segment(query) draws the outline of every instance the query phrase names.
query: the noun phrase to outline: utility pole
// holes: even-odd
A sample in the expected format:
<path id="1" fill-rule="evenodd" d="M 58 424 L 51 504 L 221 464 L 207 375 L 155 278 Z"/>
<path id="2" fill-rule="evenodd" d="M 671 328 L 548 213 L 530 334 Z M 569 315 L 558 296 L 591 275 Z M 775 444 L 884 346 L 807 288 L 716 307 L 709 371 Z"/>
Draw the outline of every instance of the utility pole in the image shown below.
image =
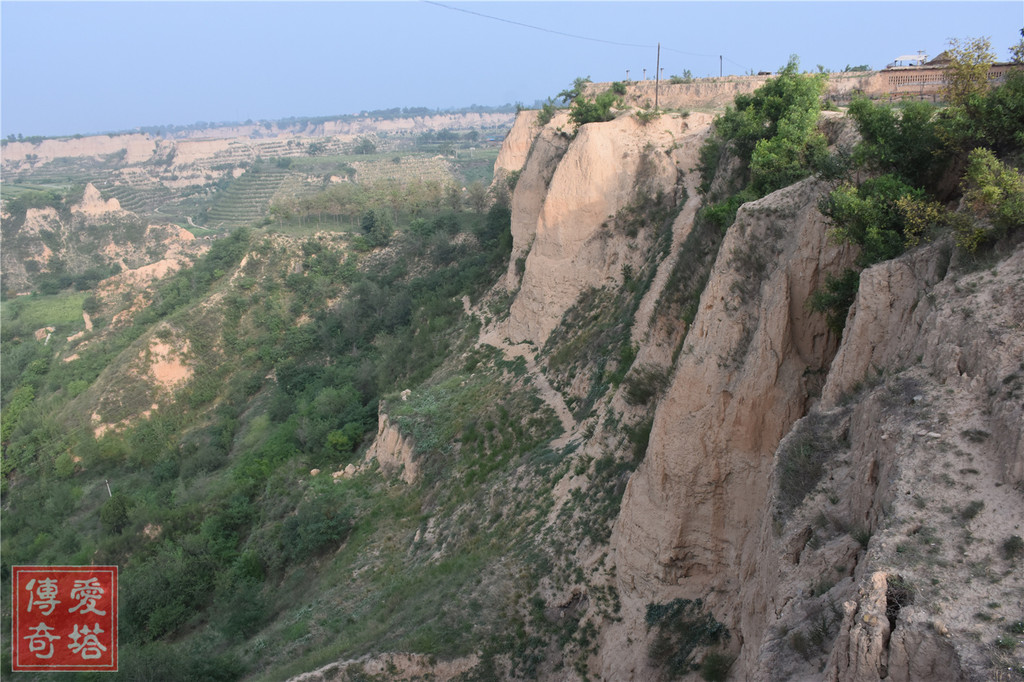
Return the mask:
<path id="1" fill-rule="evenodd" d="M 660 64 L 660 41 L 657 45 L 657 54 L 655 75 L 656 77 L 655 102 L 655 111 L 657 111 L 659 107 Z"/>
<path id="2" fill-rule="evenodd" d="M 630 71 L 629 69 L 626 69 L 626 79 L 627 83 L 629 81 L 629 77 Z"/>
<path id="3" fill-rule="evenodd" d="M 109 480 L 105 479 L 105 482 L 108 493 L 108 497 L 112 497 L 111 488 L 110 490 Z"/>
<path id="4" fill-rule="evenodd" d="M 723 68 L 722 55 L 720 55 L 720 77 L 724 76 L 723 75 Z"/>

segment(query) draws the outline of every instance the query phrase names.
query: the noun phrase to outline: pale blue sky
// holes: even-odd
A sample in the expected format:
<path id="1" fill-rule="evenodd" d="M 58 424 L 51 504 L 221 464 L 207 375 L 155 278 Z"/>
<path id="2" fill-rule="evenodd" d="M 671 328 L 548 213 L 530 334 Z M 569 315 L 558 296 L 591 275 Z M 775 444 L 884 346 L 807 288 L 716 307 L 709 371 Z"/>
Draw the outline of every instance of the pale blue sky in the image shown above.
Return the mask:
<path id="1" fill-rule="evenodd" d="M 461 3 L 440 1 L 430 2 L 0 2 L 0 134 L 61 135 L 130 129 L 138 126 L 342 114 L 400 106 L 443 108 L 534 101 L 557 93 L 582 74 L 603 81 L 654 74 L 656 43 L 661 42 L 665 77 L 689 69 L 697 76 L 718 75 L 720 54 L 727 74 L 777 69 L 796 53 L 804 69 L 864 64 L 880 69 L 896 56 L 923 50 L 935 56 L 951 38 L 990 37 L 997 56 L 1005 60 L 1024 23 L 1024 2 L 1011 2 L 477 2 Z"/>

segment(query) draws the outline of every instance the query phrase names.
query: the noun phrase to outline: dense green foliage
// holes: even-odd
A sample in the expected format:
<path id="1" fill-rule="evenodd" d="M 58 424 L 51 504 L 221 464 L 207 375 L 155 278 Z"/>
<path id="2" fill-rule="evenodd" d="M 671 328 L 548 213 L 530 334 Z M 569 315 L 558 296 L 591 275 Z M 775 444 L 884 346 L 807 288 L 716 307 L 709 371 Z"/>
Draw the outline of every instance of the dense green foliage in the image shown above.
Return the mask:
<path id="1" fill-rule="evenodd" d="M 902 253 L 905 247 L 905 232 L 906 222 L 897 202 L 904 197 L 919 199 L 925 196 L 924 190 L 912 186 L 894 175 L 886 174 L 866 181 L 858 187 L 846 184 L 838 188 L 825 197 L 821 206 L 822 212 L 831 219 L 834 225 L 833 233 L 837 239 L 856 243 L 862 247 L 858 263 L 864 266 L 892 258 Z"/>
<path id="2" fill-rule="evenodd" d="M 569 118 L 576 129 L 588 123 L 608 121 L 614 119 L 613 107 L 619 105 L 621 97 L 612 87 L 590 99 L 582 95 L 577 96 L 573 101 L 569 111 Z"/>
<path id="3" fill-rule="evenodd" d="M 854 151 L 854 161 L 879 175 L 855 186 L 849 181 L 836 188 L 822 203 L 822 211 L 832 220 L 836 237 L 862 246 L 859 262 L 864 266 L 894 257 L 941 227 L 955 226 L 959 244 L 973 251 L 983 242 L 994 242 L 1021 224 L 1014 197 L 1019 195 L 1020 174 L 1005 164 L 1019 162 L 1024 145 L 1024 72 L 1011 72 L 1003 85 L 989 90 L 979 86 L 952 101 L 949 107 L 938 112 L 927 103 L 910 102 L 897 109 L 857 99 L 849 108 L 863 139 Z M 954 214 L 943 209 L 941 204 L 957 197 L 963 191 L 970 214 Z M 949 172 L 964 173 L 959 184 L 948 182 Z"/>
<path id="4" fill-rule="evenodd" d="M 886 106 L 878 106 L 869 100 L 861 98 L 851 102 L 848 114 L 855 120 L 862 139 L 855 151 L 854 162 L 863 165 L 876 172 L 893 174 L 915 187 L 921 187 L 935 181 L 944 169 L 944 159 L 941 155 L 939 132 L 933 121 L 936 111 L 935 106 L 927 102 L 913 101 L 903 103 L 898 109 Z"/>
<path id="5" fill-rule="evenodd" d="M 867 170 L 871 175 L 857 185 L 848 171 L 838 178 L 841 182 L 820 202 L 820 210 L 831 220 L 833 237 L 860 247 L 857 263 L 862 268 L 894 257 L 939 233 L 953 231 L 957 244 L 970 253 L 999 241 L 1024 225 L 1021 198 L 1024 194 L 1020 172 L 1012 166 L 1021 164 L 1024 141 L 1024 71 L 1009 72 L 1003 84 L 990 89 L 987 74 L 992 59 L 985 40 L 952 45 L 953 72 L 947 92 L 948 106 L 941 110 L 926 102 L 904 102 L 896 107 L 855 99 L 848 108 L 862 138 L 852 153 L 853 167 Z M 831 277 L 810 302 L 812 309 L 827 313 L 830 328 L 838 332 L 856 293 L 855 271 L 847 271 L 839 278 Z M 962 196 L 967 210 L 956 212 L 946 208 Z"/>
<path id="6" fill-rule="evenodd" d="M 289 578 L 344 544 L 367 542 L 384 519 L 404 519 L 383 482 L 369 490 L 364 482 L 333 483 L 328 473 L 311 479 L 310 468 L 343 468 L 374 428 L 381 394 L 425 380 L 470 332 L 459 297 L 478 295 L 505 266 L 511 246 L 509 210 L 500 204 L 484 215 L 438 211 L 396 226 L 390 214 L 370 209 L 362 215 L 359 240 L 391 246 L 374 268 L 360 268 L 358 256 L 335 238 L 306 239 L 291 246 L 243 229 L 217 241 L 195 265 L 170 277 L 153 290 L 150 304 L 134 312 L 133 325 L 100 330 L 74 363 L 61 362 L 57 338 L 47 348 L 31 334 L 43 320 L 52 324 L 60 295 L 4 303 L 3 430 L 4 498 L 3 577 L 6 590 L 10 564 L 110 562 L 121 566 L 122 663 L 127 675 L 188 679 L 237 679 L 248 666 L 231 646 L 263 630 L 297 593 Z M 150 335 L 189 347 L 196 371 L 186 385 L 162 395 L 129 371 L 115 368 L 148 348 Z M 132 416 L 131 424 L 96 438 L 84 414 L 94 413 L 109 423 Z M 449 652 L 455 641 L 429 643 L 410 634 L 402 646 L 414 651 Z M 79 294 L 59 333 L 80 323 L 87 295 Z M 549 422 L 534 404 L 535 433 L 550 439 Z M 112 302 L 92 299 L 89 305 L 100 316 L 110 315 Z M 530 446 L 514 439 L 508 452 L 528 457 Z M 215 657 L 191 633 L 220 644 Z M 153 401 L 160 405 L 147 419 L 137 414 Z M 498 448 L 489 438 L 478 442 L 479 453 Z M 277 635 L 278 648 L 295 640 Z M 510 466 L 508 454 L 494 462 Z M 381 595 L 396 588 L 380 584 Z"/>
<path id="7" fill-rule="evenodd" d="M 709 144 L 727 144 L 730 151 L 748 167 L 753 187 L 760 197 L 810 174 L 810 159 L 824 144 L 824 138 L 816 129 L 817 115 L 821 108 L 821 100 L 826 78 L 821 74 L 811 76 L 799 74 L 799 61 L 792 56 L 787 65 L 780 70 L 778 75 L 749 95 L 737 95 L 734 108 L 730 108 L 715 123 L 716 139 Z"/>
<path id="8" fill-rule="evenodd" d="M 824 75 L 804 75 L 799 73 L 797 60 L 794 55 L 780 72 L 753 93 L 737 95 L 734 107 L 715 120 L 714 131 L 700 151 L 701 191 L 707 198 L 700 218 L 724 229 L 732 224 L 739 206 L 810 175 L 814 166 L 825 154 L 826 140 L 816 127 L 825 83 Z M 724 187 L 712 195 L 712 184 L 721 163 L 728 158 L 735 158 L 740 163 L 731 178 L 725 179 Z"/>

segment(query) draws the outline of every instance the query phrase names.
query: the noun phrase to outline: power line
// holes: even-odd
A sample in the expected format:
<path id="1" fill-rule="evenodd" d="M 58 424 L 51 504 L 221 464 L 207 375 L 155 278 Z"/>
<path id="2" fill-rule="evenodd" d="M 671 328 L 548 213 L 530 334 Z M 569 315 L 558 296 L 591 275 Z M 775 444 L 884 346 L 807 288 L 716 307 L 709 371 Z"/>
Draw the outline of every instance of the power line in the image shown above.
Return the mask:
<path id="1" fill-rule="evenodd" d="M 467 9 L 446 5 L 442 3 L 431 0 L 423 0 L 428 4 L 437 6 L 446 9 L 465 13 L 531 29 L 571 38 L 625 47 L 644 48 L 654 49 L 655 45 L 646 45 L 625 43 L 567 33 L 503 18 L 485 14 Z"/>
<path id="2" fill-rule="evenodd" d="M 645 49 L 656 49 L 656 45 L 627 43 L 569 33 L 491 15 L 459 7 L 456 7 L 432 0 L 422 0 L 426 3 L 445 9 L 464 13 L 534 30 L 570 38 L 618 46 Z M 707 58 L 717 58 L 723 55 L 716 55 L 690 52 L 669 47 L 663 45 L 661 49 L 688 56 Z M 732 60 L 723 57 L 727 61 L 741 68 L 750 69 Z"/>

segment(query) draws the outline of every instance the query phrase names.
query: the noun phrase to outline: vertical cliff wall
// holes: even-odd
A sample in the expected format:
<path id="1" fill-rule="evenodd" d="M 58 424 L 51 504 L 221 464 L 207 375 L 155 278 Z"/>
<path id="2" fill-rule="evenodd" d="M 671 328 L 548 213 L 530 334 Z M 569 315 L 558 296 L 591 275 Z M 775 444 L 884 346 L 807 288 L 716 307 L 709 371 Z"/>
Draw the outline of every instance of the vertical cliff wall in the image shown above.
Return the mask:
<path id="1" fill-rule="evenodd" d="M 684 136 L 689 128 L 686 118 L 668 114 L 645 126 L 633 116 L 622 116 L 610 122 L 582 126 L 572 141 L 560 130 L 567 122 L 559 116 L 537 134 L 513 197 L 513 253 L 509 276 L 515 281 L 518 268 L 522 268 L 521 285 L 510 312 L 505 334 L 515 342 L 529 341 L 542 346 L 563 315 L 585 289 L 621 285 L 623 265 L 635 265 L 638 255 L 628 239 L 611 233 L 609 227 L 616 215 L 638 195 L 675 194 L 678 178 L 676 141 Z"/>

